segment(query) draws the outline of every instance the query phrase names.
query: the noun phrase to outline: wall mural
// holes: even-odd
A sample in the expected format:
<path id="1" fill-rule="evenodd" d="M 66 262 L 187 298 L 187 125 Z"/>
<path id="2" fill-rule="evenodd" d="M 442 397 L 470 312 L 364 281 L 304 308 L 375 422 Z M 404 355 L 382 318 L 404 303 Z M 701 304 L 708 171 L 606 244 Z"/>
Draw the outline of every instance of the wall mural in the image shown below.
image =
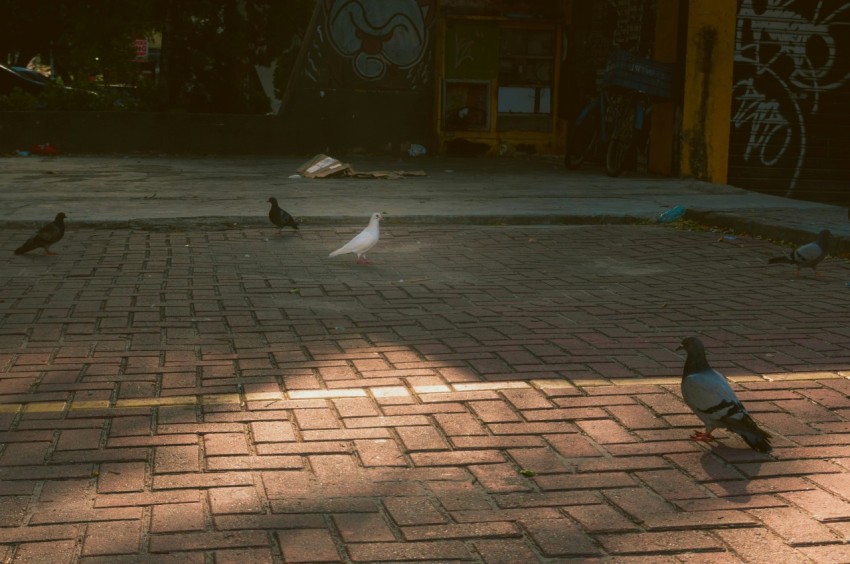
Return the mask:
<path id="1" fill-rule="evenodd" d="M 389 82 L 408 90 L 423 86 L 430 80 L 431 44 L 432 24 L 436 15 L 436 0 L 324 0 L 325 17 L 317 32 L 305 68 L 305 75 L 314 82 L 327 85 L 337 85 L 350 82 L 339 75 L 351 73 L 355 79 L 374 83 Z M 338 63 L 344 63 L 347 68 L 341 68 Z"/>
<path id="2" fill-rule="evenodd" d="M 741 0 L 738 8 L 735 59 L 735 83 L 733 93 L 732 125 L 745 134 L 746 142 L 742 158 L 750 165 L 782 168 L 791 172 L 785 192 L 786 196 L 793 196 L 806 159 L 809 133 L 807 129 L 808 120 L 822 109 L 823 95 L 844 86 L 850 76 L 850 52 L 836 40 L 837 30 L 850 24 L 850 2 L 775 0 Z"/>

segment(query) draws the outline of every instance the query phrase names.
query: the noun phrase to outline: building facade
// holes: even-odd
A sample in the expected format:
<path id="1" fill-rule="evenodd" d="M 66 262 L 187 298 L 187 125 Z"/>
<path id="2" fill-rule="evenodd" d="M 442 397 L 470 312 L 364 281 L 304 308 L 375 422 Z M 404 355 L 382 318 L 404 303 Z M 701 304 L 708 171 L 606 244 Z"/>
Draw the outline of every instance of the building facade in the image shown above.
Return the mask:
<path id="1" fill-rule="evenodd" d="M 673 66 L 675 84 L 669 100 L 655 100 L 646 166 L 651 172 L 694 177 L 786 196 L 843 203 L 850 159 L 845 157 L 850 144 L 850 121 L 844 100 L 850 85 L 850 2 L 843 0 L 559 0 L 324 0 L 293 82 L 293 88 L 283 113 L 301 146 L 314 150 L 348 152 L 352 150 L 402 152 L 411 144 L 425 145 L 430 153 L 467 155 L 527 153 L 563 154 L 571 123 L 598 86 L 599 73 L 611 52 L 618 49 Z"/>

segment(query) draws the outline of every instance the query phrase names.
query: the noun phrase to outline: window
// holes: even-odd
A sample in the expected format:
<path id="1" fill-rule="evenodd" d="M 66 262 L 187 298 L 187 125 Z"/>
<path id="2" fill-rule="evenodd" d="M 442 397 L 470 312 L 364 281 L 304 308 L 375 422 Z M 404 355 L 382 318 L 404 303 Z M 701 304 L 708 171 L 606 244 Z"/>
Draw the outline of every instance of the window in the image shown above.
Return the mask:
<path id="1" fill-rule="evenodd" d="M 499 117 L 498 126 L 499 131 L 516 130 L 547 131 L 551 129 L 551 98 L 555 59 L 554 54 L 556 37 L 553 30 L 528 29 L 503 27 L 500 36 L 498 106 Z"/>

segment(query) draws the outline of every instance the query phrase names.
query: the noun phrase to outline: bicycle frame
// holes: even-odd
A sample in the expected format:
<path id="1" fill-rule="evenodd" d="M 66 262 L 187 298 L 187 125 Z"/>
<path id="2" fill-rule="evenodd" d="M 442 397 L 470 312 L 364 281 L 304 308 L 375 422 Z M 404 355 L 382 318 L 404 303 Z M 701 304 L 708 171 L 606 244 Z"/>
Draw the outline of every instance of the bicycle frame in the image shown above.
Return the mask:
<path id="1" fill-rule="evenodd" d="M 585 106 L 579 114 L 575 121 L 575 125 L 579 127 L 583 124 L 585 120 L 595 109 L 599 110 L 597 114 L 599 123 L 599 127 L 600 141 L 606 142 L 608 137 L 605 124 L 605 114 L 607 107 L 607 100 L 604 90 L 600 90 L 597 95 L 592 98 Z"/>

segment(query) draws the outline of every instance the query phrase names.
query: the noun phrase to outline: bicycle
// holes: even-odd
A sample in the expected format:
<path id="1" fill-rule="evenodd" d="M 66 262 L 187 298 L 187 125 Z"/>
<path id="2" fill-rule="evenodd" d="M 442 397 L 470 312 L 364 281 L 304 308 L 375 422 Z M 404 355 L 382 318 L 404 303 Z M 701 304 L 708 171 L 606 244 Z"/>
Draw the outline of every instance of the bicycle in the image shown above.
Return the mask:
<path id="1" fill-rule="evenodd" d="M 646 154 L 648 147 L 647 125 L 650 115 L 653 99 L 670 99 L 672 95 L 672 65 L 644 58 L 624 50 L 618 50 L 611 55 L 602 78 L 602 86 L 623 93 L 624 102 L 616 113 L 613 119 L 614 124 L 606 153 L 606 171 L 609 176 L 615 177 L 621 174 L 635 153 L 635 147 L 639 140 L 643 145 L 642 151 Z"/>
<path id="2" fill-rule="evenodd" d="M 600 89 L 589 101 L 580 112 L 572 126 L 567 129 L 565 160 L 565 166 L 570 170 L 575 170 L 581 166 L 588 156 L 601 153 L 603 148 L 607 147 L 608 137 L 608 130 L 606 126 L 607 99 L 605 91 Z"/>
<path id="3" fill-rule="evenodd" d="M 626 51 L 618 50 L 611 55 L 605 68 L 599 75 L 597 93 L 582 110 L 576 120 L 574 128 L 568 128 L 565 159 L 565 165 L 572 170 L 578 168 L 587 156 L 604 148 L 604 162 L 606 173 L 613 178 L 622 174 L 633 155 L 636 143 L 642 141 L 646 153 L 648 140 L 647 125 L 651 111 L 652 98 L 667 99 L 671 98 L 672 82 L 672 65 L 658 62 L 643 58 Z M 585 124 L 592 115 L 594 122 L 592 130 Z"/>
<path id="4" fill-rule="evenodd" d="M 644 146 L 641 150 L 646 154 L 648 139 L 648 127 L 651 111 L 651 102 L 647 96 L 640 92 L 636 92 L 627 97 L 613 120 L 614 124 L 606 152 L 605 170 L 610 177 L 618 177 L 637 155 L 636 149 L 641 141 Z"/>

